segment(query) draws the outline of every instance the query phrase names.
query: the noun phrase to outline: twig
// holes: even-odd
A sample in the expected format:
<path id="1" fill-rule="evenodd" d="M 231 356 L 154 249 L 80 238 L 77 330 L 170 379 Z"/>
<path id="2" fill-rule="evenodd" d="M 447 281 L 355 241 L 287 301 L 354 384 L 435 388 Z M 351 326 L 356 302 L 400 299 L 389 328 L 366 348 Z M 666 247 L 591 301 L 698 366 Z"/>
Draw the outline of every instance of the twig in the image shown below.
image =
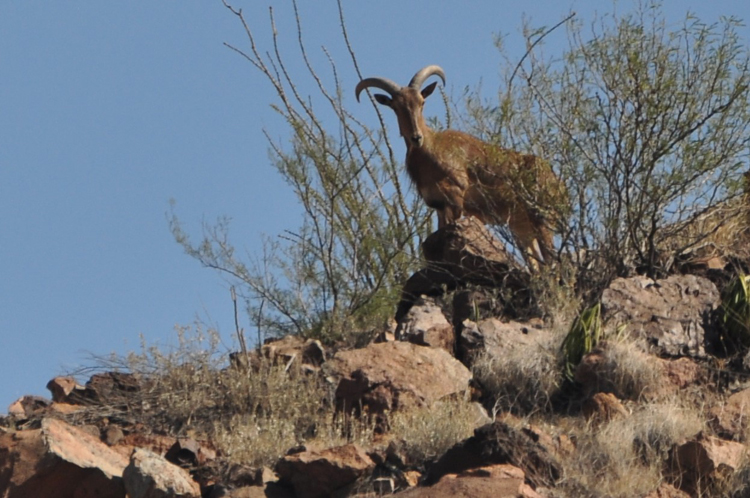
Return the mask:
<path id="1" fill-rule="evenodd" d="M 240 346 L 241 352 L 245 359 L 245 365 L 249 365 L 249 358 L 243 331 L 239 325 L 237 302 L 235 287 L 231 285 L 230 289 L 231 295 L 232 302 L 233 300 L 235 326 L 238 339 Z"/>
<path id="2" fill-rule="evenodd" d="M 510 94 L 510 88 L 512 87 L 512 83 L 515 76 L 525 60 L 530 54 L 534 47 L 539 43 L 548 35 L 575 16 L 577 12 L 573 12 L 554 26 L 539 36 L 529 47 L 516 66 L 509 80 L 508 85 L 508 94 Z"/>
<path id="3" fill-rule="evenodd" d="M 262 313 L 265 301 L 264 297 L 261 301 L 258 312 L 257 317 L 256 329 L 257 331 L 257 349 L 260 354 L 262 343 Z"/>

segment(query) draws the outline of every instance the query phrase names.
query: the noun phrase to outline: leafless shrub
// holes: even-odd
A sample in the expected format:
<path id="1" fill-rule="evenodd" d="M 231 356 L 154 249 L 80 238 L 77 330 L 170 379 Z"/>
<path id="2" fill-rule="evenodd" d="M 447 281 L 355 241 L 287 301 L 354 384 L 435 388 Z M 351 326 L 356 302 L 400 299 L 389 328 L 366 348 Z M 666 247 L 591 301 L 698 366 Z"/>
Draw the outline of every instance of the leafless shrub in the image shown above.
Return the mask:
<path id="1" fill-rule="evenodd" d="M 380 126 L 372 128 L 357 120 L 344 104 L 344 94 L 353 92 L 353 88 L 342 88 L 339 76 L 340 70 L 323 48 L 323 54 L 330 64 L 325 68 L 315 68 L 308 54 L 296 1 L 292 0 L 296 21 L 298 48 L 308 72 L 294 75 L 290 70 L 279 40 L 285 35 L 276 29 L 273 9 L 270 18 L 274 38 L 263 41 L 256 39 L 251 22 L 242 11 L 225 2 L 228 12 L 235 16 L 246 35 L 246 47 L 226 45 L 257 69 L 276 92 L 277 101 L 272 104 L 289 126 L 290 137 L 281 143 L 269 137 L 273 165 L 293 190 L 303 209 L 303 221 L 298 230 L 285 230 L 279 240 L 267 240 L 264 255 L 244 261 L 230 240 L 228 219 L 224 218 L 211 225 L 205 225 L 202 240 L 196 244 L 183 229 L 179 219 L 173 215 L 171 221 L 172 234 L 188 253 L 207 267 L 216 269 L 237 285 L 246 301 L 253 324 L 257 323 L 267 335 L 299 334 L 333 341 L 381 326 L 390 315 L 399 296 L 400 286 L 419 265 L 419 245 L 429 228 L 427 209 L 401 182 L 402 165 L 395 159 L 381 113 L 374 104 Z M 340 2 L 341 40 L 352 56 L 346 71 L 359 74 L 359 67 L 348 37 Z"/>

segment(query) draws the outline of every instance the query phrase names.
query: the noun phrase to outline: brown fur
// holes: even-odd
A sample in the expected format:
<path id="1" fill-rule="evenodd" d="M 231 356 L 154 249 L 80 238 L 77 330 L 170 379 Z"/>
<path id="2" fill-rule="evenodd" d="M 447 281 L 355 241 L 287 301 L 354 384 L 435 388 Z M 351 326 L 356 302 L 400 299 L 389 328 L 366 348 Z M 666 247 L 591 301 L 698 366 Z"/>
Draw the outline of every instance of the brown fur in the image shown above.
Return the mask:
<path id="1" fill-rule="evenodd" d="M 383 80 L 373 78 L 360 82 L 356 93 L 369 86 L 376 86 L 392 93 L 390 98 L 381 94 L 374 96 L 378 102 L 391 108 L 396 113 L 400 131 L 407 147 L 406 168 L 420 195 L 428 205 L 437 211 L 439 228 L 454 222 L 464 215 L 472 215 L 486 223 L 503 223 L 508 225 L 529 263 L 534 267 L 537 260 L 548 260 L 554 256 L 553 229 L 555 215 L 568 201 L 565 187 L 546 162 L 532 155 L 523 154 L 489 144 L 463 132 L 452 130 L 436 131 L 427 126 L 423 114 L 425 99 L 435 90 L 436 82 L 420 90 L 421 78 L 417 76 L 436 74 L 442 78 L 442 70 L 436 66 L 430 66 L 416 75 L 408 87 L 398 87 L 386 79 L 386 84 L 376 83 Z"/>

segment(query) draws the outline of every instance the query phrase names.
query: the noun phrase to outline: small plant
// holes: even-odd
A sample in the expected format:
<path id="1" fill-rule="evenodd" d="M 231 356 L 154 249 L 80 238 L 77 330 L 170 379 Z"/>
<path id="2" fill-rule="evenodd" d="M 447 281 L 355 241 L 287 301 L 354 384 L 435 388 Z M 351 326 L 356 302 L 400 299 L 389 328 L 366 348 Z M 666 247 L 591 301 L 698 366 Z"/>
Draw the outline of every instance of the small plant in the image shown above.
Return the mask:
<path id="1" fill-rule="evenodd" d="M 733 282 L 724 289 L 721 299 L 720 318 L 725 334 L 726 345 L 731 349 L 736 349 L 739 347 L 746 348 L 750 346 L 750 277 L 741 273 Z"/>
<path id="2" fill-rule="evenodd" d="M 575 367 L 579 364 L 583 357 L 593 349 L 601 339 L 602 330 L 601 315 L 601 304 L 598 303 L 593 306 L 584 310 L 574 321 L 568 334 L 561 345 L 565 363 L 564 370 L 565 377 L 572 380 Z"/>

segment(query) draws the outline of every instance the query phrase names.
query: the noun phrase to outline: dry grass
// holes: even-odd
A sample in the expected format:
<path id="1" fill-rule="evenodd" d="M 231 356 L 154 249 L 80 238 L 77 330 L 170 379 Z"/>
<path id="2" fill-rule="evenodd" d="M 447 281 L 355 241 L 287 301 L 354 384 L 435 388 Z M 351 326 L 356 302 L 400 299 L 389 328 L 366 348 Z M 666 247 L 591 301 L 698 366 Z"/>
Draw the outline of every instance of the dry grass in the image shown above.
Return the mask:
<path id="1" fill-rule="evenodd" d="M 335 418 L 331 387 L 318 375 L 266 363 L 249 372 L 227 368 L 224 353 L 219 352 L 216 333 L 179 329 L 179 344 L 168 352 L 149 346 L 119 362 L 121 366 L 142 378 L 142 390 L 128 402 L 128 414 L 156 432 L 177 435 L 203 435 L 214 442 L 223 464 L 272 465 L 290 448 L 301 444 L 320 448 L 355 442 L 367 447 L 387 441 L 398 441 L 405 466 L 418 468 L 439 457 L 454 444 L 471 436 L 475 428 L 485 423 L 476 405 L 463 400 L 444 400 L 432 406 L 387 414 L 388 432 L 376 438 L 374 425 L 366 420 Z M 537 341 L 507 349 L 502 356 L 482 355 L 475 360 L 474 373 L 498 412 L 510 412 L 570 437 L 577 449 L 562 460 L 564 478 L 550 496 L 565 498 L 606 497 L 621 498 L 646 495 L 665 481 L 665 463 L 671 448 L 678 442 L 707 429 L 701 409 L 683 393 L 681 398 L 649 402 L 648 388 L 661 382 L 656 364 L 635 341 L 611 336 L 603 350 L 604 361 L 601 373 L 610 390 L 626 401 L 631 414 L 595 426 L 587 424 L 582 417 L 563 417 L 555 413 L 551 401 L 564 381 L 560 348 L 566 329 L 562 324 Z M 704 492 L 702 498 L 729 496 L 735 498 L 750 496 L 745 489 L 750 471 L 747 466 Z M 99 407 L 111 417 L 116 407 Z"/>
<path id="2" fill-rule="evenodd" d="M 576 443 L 577 451 L 563 462 L 564 474 L 557 496 L 574 497 L 605 496 L 615 498 L 628 498 L 645 495 L 657 488 L 664 479 L 664 464 L 669 450 L 676 442 L 694 435 L 705 427 L 700 412 L 693 407 L 674 400 L 667 403 L 647 404 L 638 408 L 628 417 L 616 419 L 595 429 L 576 418 L 569 430 Z"/>
<path id="3" fill-rule="evenodd" d="M 644 352 L 643 347 L 639 342 L 626 337 L 620 337 L 608 341 L 601 349 L 605 358 L 599 369 L 600 379 L 600 385 L 606 386 L 606 390 L 614 393 L 618 398 L 623 399 L 637 400 L 641 399 L 662 382 L 661 377 L 662 373 L 653 357 Z"/>
<path id="4" fill-rule="evenodd" d="M 142 381 L 141 390 L 129 398 L 129 414 L 155 432 L 178 436 L 188 434 L 212 440 L 226 462 L 257 466 L 274 464 L 289 448 L 302 444 L 330 447 L 350 441 L 365 443 L 372 439 L 373 428 L 364 423 L 334 420 L 331 388 L 320 376 L 302 371 L 293 364 L 289 367 L 264 362 L 249 371 L 228 367 L 225 353 L 218 351 L 218 335 L 211 331 L 204 333 L 199 326 L 196 330 L 178 328 L 179 344 L 167 352 L 157 347 L 143 347 L 140 353 L 132 353 L 125 359 L 111 358 L 104 366 L 111 368 L 117 365 L 137 375 Z"/>
<path id="5" fill-rule="evenodd" d="M 390 418 L 390 426 L 389 437 L 402 442 L 406 458 L 410 462 L 424 462 L 435 458 L 441 455 L 456 443 L 473 435 L 473 430 L 488 421 L 478 405 L 464 400 L 442 400 L 429 407 L 423 407 L 393 414 Z"/>
<path id="6" fill-rule="evenodd" d="M 366 447 L 372 446 L 375 436 L 375 417 L 358 419 L 335 416 L 332 387 L 318 375 L 307 373 L 295 368 L 265 363 L 248 372 L 226 366 L 225 354 L 218 351 L 218 336 L 213 332 L 204 333 L 199 327 L 195 331 L 185 327 L 178 330 L 179 344 L 168 352 L 158 347 L 143 347 L 140 353 L 131 353 L 126 359 L 114 357 L 100 362 L 109 369 L 116 366 L 136 374 L 142 381 L 142 389 L 128 400 L 128 412 L 153 431 L 176 436 L 188 434 L 212 440 L 225 463 L 258 466 L 271 466 L 291 448 L 303 444 L 309 447 L 324 448 L 354 442 Z M 481 419 L 478 406 L 463 400 L 445 400 L 428 407 L 390 414 L 388 420 L 390 428 L 386 438 L 404 441 L 403 448 L 409 460 L 421 462 L 439 455 L 455 443 L 472 435 L 473 428 L 487 421 Z M 107 407 L 97 407 L 100 413 Z"/>
<path id="7" fill-rule="evenodd" d="M 550 410 L 552 397 L 563 383 L 563 373 L 560 346 L 565 333 L 561 330 L 556 330 L 539 341 L 517 345 L 504 351 L 501 357 L 486 353 L 477 357 L 472 368 L 474 376 L 482 387 L 485 397 L 489 398 L 494 406 L 493 413 L 509 412 L 523 416 Z"/>

